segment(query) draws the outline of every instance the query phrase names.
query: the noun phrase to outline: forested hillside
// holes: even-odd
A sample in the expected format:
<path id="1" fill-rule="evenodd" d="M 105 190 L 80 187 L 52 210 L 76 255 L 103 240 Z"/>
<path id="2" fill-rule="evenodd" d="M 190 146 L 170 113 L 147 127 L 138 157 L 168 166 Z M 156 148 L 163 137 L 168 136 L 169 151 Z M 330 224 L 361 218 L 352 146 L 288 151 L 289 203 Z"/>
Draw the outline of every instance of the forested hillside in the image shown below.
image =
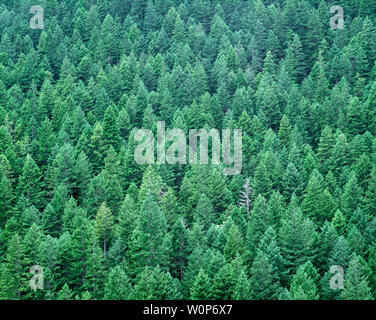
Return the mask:
<path id="1" fill-rule="evenodd" d="M 376 0 L 76 0 L 42 0 L 38 3 L 44 10 L 44 29 L 30 28 L 30 8 L 37 3 L 27 0 L 0 0 L 0 299 L 244 299 L 248 300 L 353 299 L 375 299 L 376 293 Z M 138 165 L 134 160 L 136 128 L 146 128 L 155 132 L 157 121 L 165 121 L 167 128 L 194 129 L 242 129 L 243 173 L 232 176 L 223 175 L 223 165 Z M 330 28 L 332 5 L 344 7 L 345 28 Z M 333 290 L 330 286 L 332 266 L 340 266 L 345 272 L 343 289 Z M 29 283 L 33 275 L 29 271 L 32 266 L 43 267 L 43 289 L 32 290 Z"/>

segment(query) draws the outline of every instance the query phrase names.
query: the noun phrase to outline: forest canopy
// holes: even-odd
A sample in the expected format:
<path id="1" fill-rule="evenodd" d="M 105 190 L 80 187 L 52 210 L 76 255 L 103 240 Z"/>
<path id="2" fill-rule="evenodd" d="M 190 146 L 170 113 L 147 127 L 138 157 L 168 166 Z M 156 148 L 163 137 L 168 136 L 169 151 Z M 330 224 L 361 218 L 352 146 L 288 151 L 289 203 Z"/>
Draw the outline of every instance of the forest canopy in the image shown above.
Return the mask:
<path id="1" fill-rule="evenodd" d="M 376 297 L 376 1 L 365 0 L 39 0 L 42 13 L 29 11 L 36 2 L 27 0 L 0 0 L 0 299 L 43 300 L 212 299 L 257 300 L 370 300 Z M 223 164 L 194 165 L 188 164 L 138 165 L 134 158 L 136 129 L 145 128 L 156 134 L 158 121 L 163 121 L 168 129 L 181 129 L 188 135 L 189 129 L 242 129 L 242 172 L 237 175 L 223 175 Z M 332 28 L 330 24 L 334 4 L 344 8 L 344 28 Z M 43 269 L 43 284 L 34 290 L 29 284 L 33 265 Z M 333 289 L 333 266 L 344 271 L 343 286 Z M 32 19 L 35 14 L 42 14 L 41 21 Z"/>

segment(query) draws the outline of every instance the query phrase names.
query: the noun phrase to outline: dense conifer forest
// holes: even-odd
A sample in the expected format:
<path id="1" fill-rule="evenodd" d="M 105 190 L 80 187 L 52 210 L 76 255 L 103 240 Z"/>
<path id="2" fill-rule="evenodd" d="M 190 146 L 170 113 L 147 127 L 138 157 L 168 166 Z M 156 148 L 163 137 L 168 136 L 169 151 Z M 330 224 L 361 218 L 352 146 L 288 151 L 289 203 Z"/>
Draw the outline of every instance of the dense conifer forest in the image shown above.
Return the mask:
<path id="1" fill-rule="evenodd" d="M 0 0 L 0 299 L 115 300 L 171 299 L 318 300 L 376 299 L 376 1 L 361 0 L 41 0 Z M 138 165 L 134 158 L 136 129 L 143 128 L 156 132 L 157 121 L 165 121 L 166 128 L 178 128 L 187 132 L 191 128 L 242 129 L 242 174 L 230 176 L 223 175 L 223 164 L 195 165 Z M 344 7 L 344 28 L 331 28 L 330 21 L 335 14 L 329 11 L 334 4 Z M 31 28 L 31 7 L 37 4 L 43 8 L 43 28 Z M 43 288 L 30 286 L 33 265 L 43 269 Z M 344 284 L 339 286 L 343 274 L 331 272 L 333 267 L 344 271 Z M 332 289 L 333 276 L 338 288 Z"/>

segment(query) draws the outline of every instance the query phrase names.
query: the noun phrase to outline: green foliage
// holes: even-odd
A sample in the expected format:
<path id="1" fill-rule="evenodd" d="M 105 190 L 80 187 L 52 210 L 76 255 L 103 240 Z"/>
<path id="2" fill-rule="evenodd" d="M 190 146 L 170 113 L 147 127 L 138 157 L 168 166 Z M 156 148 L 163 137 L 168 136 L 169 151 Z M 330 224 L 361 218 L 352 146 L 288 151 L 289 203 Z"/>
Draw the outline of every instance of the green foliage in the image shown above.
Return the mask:
<path id="1" fill-rule="evenodd" d="M 1 10 L 0 73 L 0 299 L 116 300 L 121 299 L 269 299 L 277 300 L 332 299 L 373 299 L 376 287 L 376 60 L 375 4 L 371 1 L 344 0 L 345 30 L 330 30 L 330 15 L 327 1 L 309 0 L 216 0 L 172 1 L 162 0 L 45 1 L 45 28 L 39 31 L 26 27 L 29 1 L 3 1 Z M 223 165 L 138 165 L 135 160 L 137 128 L 150 129 L 156 138 L 156 121 L 165 121 L 166 130 L 180 128 L 188 137 L 190 129 L 242 129 L 242 173 L 236 176 L 225 176 Z M 335 264 L 345 269 L 345 289 L 336 291 L 330 288 L 330 268 Z M 38 264 L 44 269 L 44 290 L 31 291 L 29 269 Z"/>
<path id="2" fill-rule="evenodd" d="M 304 267 L 302 265 L 296 273 L 291 281 L 290 292 L 292 300 L 318 300 L 317 288 L 315 284 L 313 279 L 304 271 Z"/>
<path id="3" fill-rule="evenodd" d="M 126 274 L 121 268 L 120 266 L 115 266 L 111 271 L 108 276 L 108 278 L 105 284 L 105 292 L 104 299 L 109 300 L 126 300 L 130 294 L 131 288 L 130 280 Z"/>
<path id="4" fill-rule="evenodd" d="M 342 293 L 342 298 L 345 300 L 372 300 L 372 295 L 368 283 L 364 268 L 361 264 L 359 259 L 355 254 L 349 264 L 344 285 L 344 289 Z"/>
<path id="5" fill-rule="evenodd" d="M 208 300 L 210 296 L 211 292 L 211 283 L 210 278 L 206 275 L 204 270 L 202 269 L 201 268 L 192 286 L 190 291 L 191 293 L 191 299 L 194 300 Z"/>
<path id="6" fill-rule="evenodd" d="M 114 221 L 112 213 L 110 209 L 106 207 L 106 203 L 103 203 L 99 209 L 96 216 L 94 228 L 95 228 L 95 232 L 98 239 L 103 245 L 104 256 L 106 256 L 107 251 L 107 247 L 112 235 Z"/>
<path id="7" fill-rule="evenodd" d="M 165 217 L 158 205 L 150 194 L 147 195 L 140 208 L 140 213 L 137 220 L 137 225 L 132 234 L 131 239 L 131 246 L 129 252 L 129 259 L 132 265 L 133 272 L 136 274 L 139 269 L 147 266 L 151 268 L 159 266 L 168 266 L 169 262 L 169 252 L 171 244 L 171 240 L 170 236 L 167 232 L 167 225 Z"/>

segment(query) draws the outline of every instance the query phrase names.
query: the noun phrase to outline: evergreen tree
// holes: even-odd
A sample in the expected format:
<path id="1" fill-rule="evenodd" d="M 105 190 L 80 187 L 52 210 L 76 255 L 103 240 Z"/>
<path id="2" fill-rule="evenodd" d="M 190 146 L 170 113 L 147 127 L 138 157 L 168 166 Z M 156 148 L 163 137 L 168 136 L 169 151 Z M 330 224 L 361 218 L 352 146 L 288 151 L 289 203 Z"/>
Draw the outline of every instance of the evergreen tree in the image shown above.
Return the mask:
<path id="1" fill-rule="evenodd" d="M 282 255 L 286 262 L 285 263 L 284 282 L 294 274 L 298 267 L 310 259 L 314 257 L 314 249 L 315 229 L 311 220 L 303 215 L 299 207 L 291 207 L 289 210 L 289 215 L 282 220 L 282 224 L 279 235 Z"/>
<path id="2" fill-rule="evenodd" d="M 115 266 L 111 271 L 108 276 L 108 278 L 105 284 L 105 292 L 104 299 L 109 300 L 127 300 L 131 290 L 130 280 L 123 270 L 122 270 L 120 266 Z"/>
<path id="3" fill-rule="evenodd" d="M 26 286 L 26 280 L 27 278 L 25 261 L 24 259 L 25 249 L 23 245 L 19 235 L 15 234 L 10 241 L 7 251 L 6 258 L 5 270 L 3 270 L 3 281 L 6 285 L 2 291 L 5 293 L 6 299 L 19 300 L 27 289 Z"/>
<path id="4" fill-rule="evenodd" d="M 157 265 L 164 266 L 169 264 L 169 259 L 170 239 L 166 231 L 166 220 L 163 213 L 151 195 L 149 194 L 141 205 L 137 222 L 136 229 L 133 231 L 131 239 L 131 247 L 129 252 L 129 256 L 134 262 L 134 271 L 147 266 L 152 267 L 156 267 Z"/>
<path id="5" fill-rule="evenodd" d="M 343 211 L 344 215 L 348 221 L 351 215 L 355 212 L 358 207 L 362 207 L 363 200 L 360 187 L 358 185 L 357 179 L 355 175 L 353 174 L 350 178 L 346 184 L 344 188 L 344 192 L 342 196 L 341 207 L 341 211 Z"/>
<path id="6" fill-rule="evenodd" d="M 354 255 L 351 260 L 347 271 L 344 285 L 344 289 L 341 296 L 345 300 L 368 300 L 372 299 L 371 293 L 367 279 L 364 274 L 364 270 L 361 265 L 358 256 Z"/>
<path id="7" fill-rule="evenodd" d="M 112 235 L 114 221 L 112 213 L 110 209 L 106 207 L 106 203 L 103 203 L 99 209 L 96 216 L 95 223 L 95 231 L 97 236 L 101 243 L 102 243 L 103 247 L 104 257 L 107 253 L 107 249 Z"/>
<path id="8" fill-rule="evenodd" d="M 319 297 L 317 291 L 318 291 L 313 279 L 305 272 L 303 267 L 300 267 L 297 272 L 294 276 L 291 282 L 290 291 L 291 296 L 293 300 L 318 300 Z"/>
<path id="9" fill-rule="evenodd" d="M 57 296 L 57 300 L 73 300 L 73 294 L 68 285 L 65 283 L 63 287 L 62 287 L 60 291 L 58 291 Z"/>
<path id="10" fill-rule="evenodd" d="M 44 192 L 42 183 L 41 178 L 42 180 L 42 175 L 37 165 L 31 156 L 27 155 L 22 171 L 22 174 L 19 179 L 18 190 L 19 195 L 23 195 L 33 204 L 39 208 L 43 207 L 44 201 Z"/>
<path id="11" fill-rule="evenodd" d="M 210 279 L 206 274 L 203 269 L 200 269 L 200 270 L 190 290 L 191 294 L 191 299 L 194 300 L 208 300 L 210 296 L 211 290 L 211 283 Z"/>
<path id="12" fill-rule="evenodd" d="M 295 34 L 293 39 L 289 46 L 288 50 L 287 51 L 287 65 L 289 72 L 294 80 L 298 82 L 301 82 L 306 74 L 306 64 L 302 46 L 300 38 L 297 34 Z"/>
<path id="13" fill-rule="evenodd" d="M 250 270 L 250 282 L 252 298 L 256 300 L 273 300 L 279 295 L 280 291 L 280 285 L 278 275 L 273 271 L 275 271 L 273 267 L 266 254 L 259 250 L 253 262 L 253 264 Z"/>

